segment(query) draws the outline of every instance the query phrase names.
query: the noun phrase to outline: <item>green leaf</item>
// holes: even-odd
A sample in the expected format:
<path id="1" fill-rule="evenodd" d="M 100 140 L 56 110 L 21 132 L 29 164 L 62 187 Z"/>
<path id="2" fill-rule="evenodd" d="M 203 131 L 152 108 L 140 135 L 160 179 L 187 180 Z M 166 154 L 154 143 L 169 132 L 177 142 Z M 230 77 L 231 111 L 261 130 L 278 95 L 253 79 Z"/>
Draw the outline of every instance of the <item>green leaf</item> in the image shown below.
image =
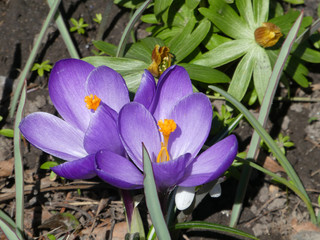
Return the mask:
<path id="1" fill-rule="evenodd" d="M 141 17 L 141 21 L 145 22 L 146 23 L 153 24 L 157 24 L 159 23 L 155 15 L 153 14 L 146 14 L 142 16 Z"/>
<path id="2" fill-rule="evenodd" d="M 304 0 L 283 0 L 286 2 L 293 4 L 304 4 Z"/>
<path id="3" fill-rule="evenodd" d="M 254 66 L 253 75 L 254 84 L 259 100 L 261 104 L 265 93 L 268 86 L 269 79 L 271 75 L 272 70 L 270 61 L 268 56 L 266 52 L 263 48 L 259 47 L 256 47 L 255 57 L 256 59 L 256 65 Z"/>
<path id="4" fill-rule="evenodd" d="M 246 20 L 248 26 L 254 31 L 256 27 L 254 19 L 253 11 L 252 6 L 252 1 L 250 0 L 237 0 L 236 3 L 236 5 L 241 17 Z"/>
<path id="5" fill-rule="evenodd" d="M 245 237 L 253 239 L 258 240 L 256 237 L 240 230 L 230 227 L 218 224 L 201 221 L 190 221 L 192 222 L 179 223 L 175 225 L 175 229 L 190 229 L 211 230 L 222 231 L 220 232 L 227 233 L 236 234 L 236 235 Z"/>
<path id="6" fill-rule="evenodd" d="M 261 26 L 263 22 L 267 22 L 268 21 L 269 7 L 269 0 L 254 0 L 253 3 L 253 9 L 255 22 L 257 27 Z"/>
<path id="7" fill-rule="evenodd" d="M 186 69 L 191 79 L 197 81 L 210 84 L 219 83 L 226 83 L 230 82 L 230 78 L 225 74 L 222 72 L 215 69 L 209 67 L 192 64 L 186 63 L 180 63 L 182 64 L 178 64 Z"/>
<path id="8" fill-rule="evenodd" d="M 186 0 L 186 4 L 189 9 L 193 10 L 194 9 L 199 5 L 200 1 L 201 0 Z"/>
<path id="9" fill-rule="evenodd" d="M 316 50 L 314 50 L 308 47 L 308 45 L 304 43 L 302 43 L 297 46 L 295 46 L 295 50 L 291 54 L 305 61 L 313 63 L 320 63 L 320 52 Z"/>
<path id="10" fill-rule="evenodd" d="M 0 131 L 0 135 L 2 135 L 6 137 L 13 138 L 14 134 L 13 129 L 1 129 Z"/>
<path id="11" fill-rule="evenodd" d="M 240 40 L 235 40 L 224 43 L 215 48 L 214 49 L 207 52 L 197 59 L 196 59 L 191 63 L 195 64 L 212 67 L 217 67 L 225 64 L 237 59 L 242 56 L 254 46 L 256 46 L 256 43 L 254 41 L 246 39 L 238 39 Z"/>
<path id="12" fill-rule="evenodd" d="M 225 1 L 221 0 L 210 0 L 210 8 L 199 8 L 199 12 L 211 21 L 222 31 L 229 36 L 236 39 L 254 39 L 253 31 L 249 28 L 245 21 L 235 12 L 232 7 L 228 5 Z"/>
<path id="13" fill-rule="evenodd" d="M 154 3 L 154 12 L 157 17 L 158 18 L 166 12 L 170 6 L 173 1 L 174 0 L 156 0 Z M 165 20 L 164 18 L 164 22 L 166 22 Z"/>
<path id="14" fill-rule="evenodd" d="M 220 34 L 213 33 L 212 35 L 205 46 L 208 50 L 211 50 L 226 42 L 232 41 L 233 40 L 229 38 L 224 36 L 218 35 Z"/>
<path id="15" fill-rule="evenodd" d="M 157 189 L 154 177 L 152 165 L 149 154 L 148 153 L 144 145 L 144 143 L 142 147 L 143 155 L 143 161 L 144 183 L 144 189 L 147 207 L 149 211 L 151 219 L 157 235 L 158 239 L 161 239 L 170 240 L 171 238 L 167 227 L 165 221 L 161 208 L 157 192 Z"/>
<path id="16" fill-rule="evenodd" d="M 11 226 L 2 219 L 0 217 L 0 229 L 3 231 L 4 235 L 8 238 L 6 239 L 15 240 L 21 240 L 23 239 L 19 239 L 19 238 L 15 232 L 13 228 L 11 228 Z"/>
<path id="17" fill-rule="evenodd" d="M 107 54 L 114 57 L 116 56 L 117 46 L 113 45 L 113 44 L 102 41 L 93 41 L 93 45 L 99 50 L 105 53 L 106 54 Z"/>
<path id="18" fill-rule="evenodd" d="M 246 92 L 248 87 L 251 80 L 252 73 L 255 65 L 255 50 L 253 49 L 247 53 L 241 60 L 238 65 L 233 76 L 230 84 L 228 89 L 228 93 L 235 97 L 236 99 L 240 101 L 242 99 Z"/>
<path id="19" fill-rule="evenodd" d="M 192 33 L 188 33 L 186 29 L 187 29 L 187 27 L 175 38 L 168 44 L 170 49 L 170 52 L 174 54 L 176 63 L 180 62 L 182 60 L 186 57 L 197 48 L 206 36 L 209 31 L 211 25 L 209 21 L 203 19 Z"/>

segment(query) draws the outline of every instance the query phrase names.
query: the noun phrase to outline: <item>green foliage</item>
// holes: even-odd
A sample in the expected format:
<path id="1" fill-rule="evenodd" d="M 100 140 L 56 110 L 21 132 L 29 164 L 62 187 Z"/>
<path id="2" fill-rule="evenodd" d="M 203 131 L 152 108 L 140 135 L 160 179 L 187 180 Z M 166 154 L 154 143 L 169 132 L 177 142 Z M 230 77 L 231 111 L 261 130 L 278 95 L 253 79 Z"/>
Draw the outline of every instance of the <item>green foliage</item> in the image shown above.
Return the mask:
<path id="1" fill-rule="evenodd" d="M 52 167 L 56 166 L 62 163 L 63 163 L 63 161 L 57 158 L 55 158 L 55 161 L 48 161 L 44 163 L 40 166 L 40 170 L 41 169 L 49 170 Z M 51 181 L 54 181 L 57 177 L 57 176 L 52 170 L 50 173 L 50 177 L 49 177 Z M 63 179 L 65 178 L 61 177 L 62 180 L 65 180 Z"/>
<path id="2" fill-rule="evenodd" d="M 78 22 L 76 19 L 72 18 L 70 19 L 72 23 L 74 26 L 70 28 L 70 32 L 74 32 L 77 31 L 79 35 L 80 34 L 85 34 L 85 27 L 86 29 L 89 25 L 85 23 L 84 24 L 84 19 L 81 17 Z"/>
<path id="3" fill-rule="evenodd" d="M 285 156 L 286 152 L 286 149 L 294 146 L 294 143 L 290 141 L 290 137 L 288 136 L 283 136 L 282 132 L 281 134 L 280 132 L 276 140 L 274 140 L 277 145 L 281 151 Z M 271 151 L 262 140 L 260 144 L 260 145 L 264 148 L 271 152 Z"/>
<path id="4" fill-rule="evenodd" d="M 100 13 L 96 13 L 96 15 L 94 16 L 97 16 L 93 19 L 96 23 L 100 24 L 102 20 L 102 14 Z"/>
<path id="5" fill-rule="evenodd" d="M 14 133 L 13 129 L 0 129 L 0 135 L 11 138 L 13 138 L 14 134 Z"/>
<path id="6" fill-rule="evenodd" d="M 49 73 L 52 68 L 52 67 L 53 66 L 48 63 L 51 61 L 47 60 L 43 62 L 39 64 L 40 63 L 35 63 L 32 68 L 31 71 L 37 71 L 38 74 L 41 78 L 44 75 L 45 71 Z"/>

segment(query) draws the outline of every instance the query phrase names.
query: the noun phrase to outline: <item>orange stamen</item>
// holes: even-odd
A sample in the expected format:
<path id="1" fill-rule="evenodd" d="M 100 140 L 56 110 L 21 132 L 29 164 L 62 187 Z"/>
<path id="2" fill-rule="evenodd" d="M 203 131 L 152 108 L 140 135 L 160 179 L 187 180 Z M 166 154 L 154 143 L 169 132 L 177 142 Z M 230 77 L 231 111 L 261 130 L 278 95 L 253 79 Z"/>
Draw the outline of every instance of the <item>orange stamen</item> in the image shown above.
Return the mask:
<path id="1" fill-rule="evenodd" d="M 169 138 L 171 133 L 174 132 L 177 126 L 173 119 L 164 119 L 164 121 L 160 120 L 158 122 L 159 130 L 162 134 L 165 142 L 161 143 L 161 149 L 157 157 L 157 161 L 158 163 L 161 162 L 168 161 L 170 160 L 168 150 L 167 150 Z"/>
<path id="2" fill-rule="evenodd" d="M 84 100 L 86 104 L 86 107 L 89 109 L 93 109 L 95 112 L 96 110 L 100 104 L 101 101 L 102 100 L 95 95 L 91 94 L 88 96 L 86 96 Z"/>

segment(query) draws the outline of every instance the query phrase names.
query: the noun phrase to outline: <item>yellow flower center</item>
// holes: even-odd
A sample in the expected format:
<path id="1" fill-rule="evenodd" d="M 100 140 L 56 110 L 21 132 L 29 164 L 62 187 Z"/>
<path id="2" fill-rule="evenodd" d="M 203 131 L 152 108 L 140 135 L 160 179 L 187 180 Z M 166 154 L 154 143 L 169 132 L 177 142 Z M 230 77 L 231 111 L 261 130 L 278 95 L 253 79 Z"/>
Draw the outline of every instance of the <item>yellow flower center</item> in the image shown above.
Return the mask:
<path id="1" fill-rule="evenodd" d="M 161 142 L 161 149 L 157 157 L 157 163 L 162 162 L 169 161 L 170 159 L 169 154 L 167 149 L 168 145 L 169 138 L 171 133 L 174 132 L 177 126 L 173 119 L 164 119 L 164 121 L 160 120 L 158 122 L 159 130 L 162 134 L 164 139 L 164 142 Z"/>
<path id="2" fill-rule="evenodd" d="M 101 101 L 102 100 L 95 95 L 91 94 L 90 95 L 85 97 L 84 102 L 86 103 L 86 107 L 89 109 L 93 109 L 95 112 L 96 110 L 100 104 Z"/>

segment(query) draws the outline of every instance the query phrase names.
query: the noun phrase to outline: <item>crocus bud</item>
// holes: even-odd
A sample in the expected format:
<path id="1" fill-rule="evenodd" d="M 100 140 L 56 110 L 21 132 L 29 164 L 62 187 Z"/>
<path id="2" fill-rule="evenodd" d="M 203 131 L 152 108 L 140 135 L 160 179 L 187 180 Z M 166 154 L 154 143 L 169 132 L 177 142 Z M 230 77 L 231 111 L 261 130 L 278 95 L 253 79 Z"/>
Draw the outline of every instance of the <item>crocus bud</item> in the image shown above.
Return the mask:
<path id="1" fill-rule="evenodd" d="M 159 77 L 165 70 L 171 66 L 171 64 L 172 54 L 170 54 L 170 50 L 169 48 L 165 46 L 161 47 L 158 45 L 156 45 L 152 53 L 152 62 L 148 69 L 154 77 Z"/>
<path id="2" fill-rule="evenodd" d="M 277 43 L 281 36 L 283 36 L 279 27 L 272 23 L 270 23 L 266 22 L 268 23 L 263 23 L 261 27 L 257 28 L 254 33 L 256 42 L 261 46 L 265 48 L 267 47 L 271 47 L 275 45 Z"/>

